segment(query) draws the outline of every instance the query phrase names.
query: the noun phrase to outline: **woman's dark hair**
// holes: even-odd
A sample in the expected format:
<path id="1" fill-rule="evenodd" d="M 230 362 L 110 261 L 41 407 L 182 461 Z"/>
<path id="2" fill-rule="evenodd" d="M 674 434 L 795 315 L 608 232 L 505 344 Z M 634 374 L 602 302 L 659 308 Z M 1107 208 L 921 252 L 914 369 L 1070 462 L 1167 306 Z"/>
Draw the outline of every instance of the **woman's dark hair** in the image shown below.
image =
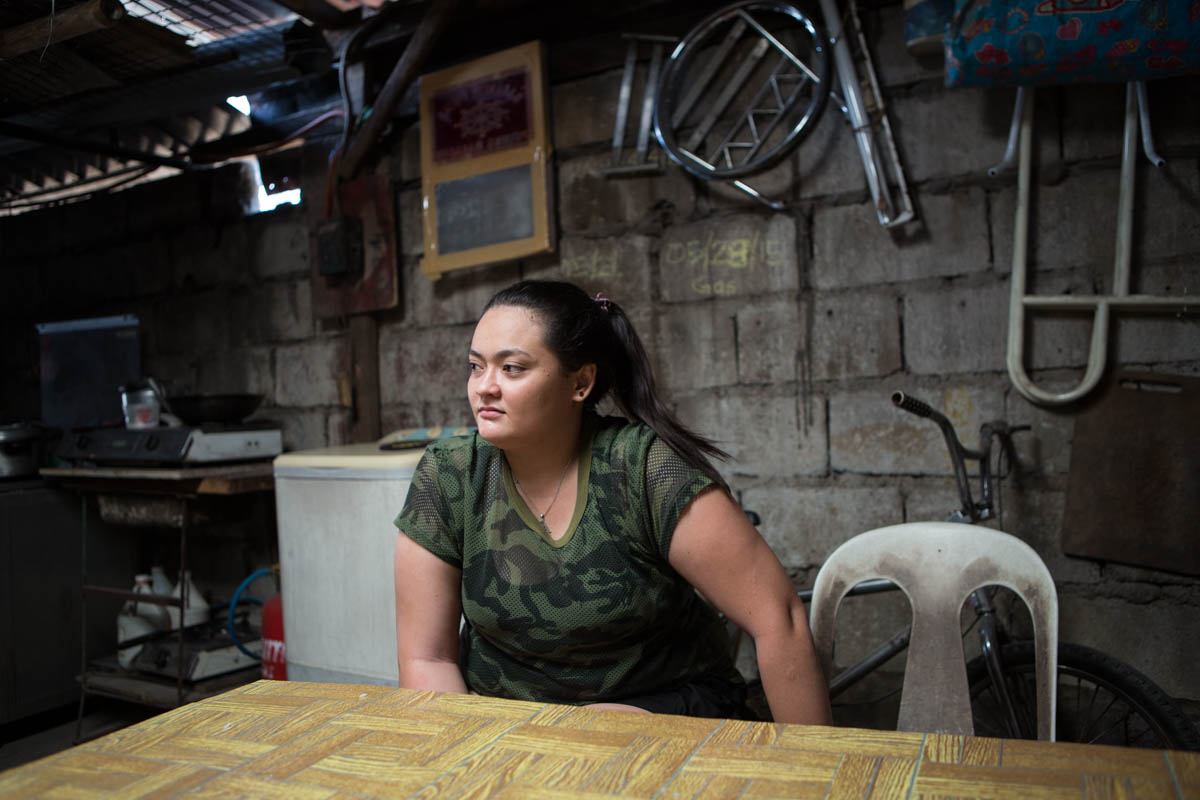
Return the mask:
<path id="1" fill-rule="evenodd" d="M 595 299 L 575 284 L 560 281 L 524 280 L 500 291 L 489 300 L 483 311 L 499 306 L 524 308 L 536 315 L 544 328 L 544 343 L 555 354 L 566 370 L 573 371 L 588 363 L 595 363 L 597 370 L 594 388 L 584 405 L 591 410 L 606 396 L 611 395 L 621 410 L 628 416 L 647 425 L 688 463 L 701 470 L 727 491 L 729 487 L 713 465 L 711 458 L 725 459 L 729 456 L 710 440 L 690 430 L 676 419 L 658 397 L 651 365 L 640 339 L 623 309 L 616 303 L 599 295 Z"/>

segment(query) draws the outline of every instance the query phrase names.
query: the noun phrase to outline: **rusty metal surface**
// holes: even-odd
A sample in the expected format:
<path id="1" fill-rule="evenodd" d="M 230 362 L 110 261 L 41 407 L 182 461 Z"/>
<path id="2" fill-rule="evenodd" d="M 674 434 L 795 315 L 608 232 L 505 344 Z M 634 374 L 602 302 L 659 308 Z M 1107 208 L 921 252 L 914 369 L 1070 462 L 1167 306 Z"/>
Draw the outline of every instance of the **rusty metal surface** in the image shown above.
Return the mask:
<path id="1" fill-rule="evenodd" d="M 346 281 L 319 275 L 315 241 L 313 242 L 312 273 L 314 313 L 320 317 L 332 317 L 390 308 L 398 303 L 397 237 L 393 196 L 386 176 L 370 175 L 341 184 L 338 191 L 340 214 L 361 218 L 363 233 L 363 272 L 358 279 Z"/>
<path id="2" fill-rule="evenodd" d="M 1200 517 L 1200 379 L 1123 370 L 1110 378 L 1092 403 L 1083 408 L 1075 425 L 1061 545 L 1066 554 L 1200 576 L 1200 550 L 1196 541 L 1197 521 Z"/>
<path id="3" fill-rule="evenodd" d="M 176 528 L 182 527 L 187 509 L 185 501 L 181 498 L 168 496 L 134 495 L 116 495 L 100 494 L 97 496 L 101 520 L 113 524 L 140 526 L 162 526 Z M 188 514 L 188 522 L 197 522 L 196 513 Z"/>

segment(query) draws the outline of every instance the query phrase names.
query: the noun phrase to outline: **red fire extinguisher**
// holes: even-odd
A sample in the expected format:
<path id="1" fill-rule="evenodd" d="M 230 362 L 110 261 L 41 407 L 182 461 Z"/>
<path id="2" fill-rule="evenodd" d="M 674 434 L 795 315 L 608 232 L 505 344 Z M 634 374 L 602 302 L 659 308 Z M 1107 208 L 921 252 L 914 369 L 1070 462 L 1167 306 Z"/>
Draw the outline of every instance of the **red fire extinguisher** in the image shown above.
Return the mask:
<path id="1" fill-rule="evenodd" d="M 287 680 L 287 670 L 283 620 L 283 609 L 281 595 L 277 593 L 268 599 L 264 605 L 262 615 L 262 658 L 261 662 L 263 679 Z"/>

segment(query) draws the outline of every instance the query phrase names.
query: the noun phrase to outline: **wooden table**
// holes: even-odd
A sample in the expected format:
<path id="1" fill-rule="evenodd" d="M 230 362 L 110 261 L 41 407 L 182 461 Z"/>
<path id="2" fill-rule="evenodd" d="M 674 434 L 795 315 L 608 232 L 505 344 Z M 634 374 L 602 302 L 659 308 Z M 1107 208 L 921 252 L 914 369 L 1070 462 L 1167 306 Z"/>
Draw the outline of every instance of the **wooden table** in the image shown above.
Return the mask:
<path id="1" fill-rule="evenodd" d="M 1200 753 L 1015 741 L 947 735 L 872 731 L 639 714 L 358 685 L 260 681 L 177 709 L 83 745 L 0 774 L 0 797 L 119 795 L 123 797 L 228 796 L 267 797 L 507 797 L 522 800 L 557 796 L 695 798 L 911 798 L 937 796 L 1005 798 L 1200 798 Z"/>

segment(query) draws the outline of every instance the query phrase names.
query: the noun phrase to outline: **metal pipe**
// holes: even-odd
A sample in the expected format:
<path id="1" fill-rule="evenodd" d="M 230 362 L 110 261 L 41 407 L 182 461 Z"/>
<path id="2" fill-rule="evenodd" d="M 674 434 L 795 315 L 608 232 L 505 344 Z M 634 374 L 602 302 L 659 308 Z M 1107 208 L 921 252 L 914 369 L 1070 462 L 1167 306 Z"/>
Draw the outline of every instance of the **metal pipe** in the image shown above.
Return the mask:
<path id="1" fill-rule="evenodd" d="M 744 11 L 739 10 L 738 14 L 768 42 L 796 67 L 807 75 L 809 79 L 815 82 L 819 82 L 819 76 L 812 71 L 803 61 L 794 54 L 766 29 L 761 26 L 756 20 Z"/>
<path id="2" fill-rule="evenodd" d="M 1200 296 L 1170 296 L 1128 295 L 1120 297 L 1112 297 L 1093 295 L 1048 295 L 1046 296 L 1026 296 L 1022 302 L 1026 308 L 1044 310 L 1071 311 L 1093 310 L 1101 303 L 1107 304 L 1111 310 L 1124 310 L 1148 312 L 1184 312 L 1194 309 L 1200 310 Z"/>
<path id="3" fill-rule="evenodd" d="M 1158 154 L 1154 145 L 1149 112 L 1149 106 L 1147 92 L 1144 81 L 1137 81 L 1132 84 L 1136 87 L 1142 138 L 1143 149 L 1147 157 L 1155 167 L 1161 167 L 1167 162 Z"/>
<path id="4" fill-rule="evenodd" d="M 849 6 L 852 21 L 859 44 L 860 51 L 864 54 L 863 65 L 874 97 L 881 129 L 891 164 L 895 167 L 893 176 L 899 193 L 901 207 L 898 213 L 879 217 L 880 223 L 887 227 L 895 227 L 905 224 L 913 219 L 915 214 L 909 193 L 906 179 L 892 132 L 883 96 L 863 32 L 856 5 L 852 2 Z M 881 174 L 887 173 L 882 160 L 882 148 L 876 148 L 876 163 Z"/>
<path id="5" fill-rule="evenodd" d="M 662 65 L 664 48 L 662 43 L 654 43 L 652 47 L 652 53 L 647 75 L 635 152 L 636 160 L 640 163 L 645 162 L 648 150 L 651 129 L 657 97 L 660 70 Z"/>
<path id="6" fill-rule="evenodd" d="M 612 143 L 612 168 L 620 167 L 629 108 L 631 103 L 632 86 L 638 48 L 637 40 L 631 38 L 628 44 L 618 99 L 617 111 L 614 124 Z"/>
<path id="7" fill-rule="evenodd" d="M 752 187 L 739 180 L 730 180 L 731 185 L 773 210 L 780 211 L 786 210 L 787 206 L 784 202 L 770 200 Z M 689 150 L 680 148 L 680 153 L 710 172 L 715 170 L 712 164 L 696 155 Z"/>
<path id="8" fill-rule="evenodd" d="M 866 658 L 840 673 L 830 681 L 830 694 L 832 698 L 837 696 L 907 647 L 911 637 L 911 627 L 894 636 Z"/>
<path id="9" fill-rule="evenodd" d="M 105 586 L 84 585 L 83 590 L 89 594 L 95 594 L 138 603 L 146 603 L 164 606 L 182 606 L 182 600 L 178 598 L 158 595 L 153 595 Z"/>
<path id="10" fill-rule="evenodd" d="M 81 587 L 87 585 L 87 495 L 81 492 L 81 525 L 80 548 L 81 562 L 80 617 L 81 634 L 80 647 L 80 695 L 73 744 L 80 744 L 82 732 L 82 721 L 88 689 L 87 647 L 88 631 L 87 608 L 87 591 Z"/>
<path id="11" fill-rule="evenodd" d="M 982 625 L 979 632 L 982 657 L 997 700 L 1003 710 L 1009 738 L 1021 738 L 1021 733 L 1014 706 L 1004 675 L 999 643 L 994 620 L 994 611 L 990 609 L 984 615 Z"/>
<path id="12" fill-rule="evenodd" d="M 734 22 L 720 46 L 710 59 L 672 115 L 671 124 L 672 128 L 679 128 L 686 117 L 727 57 L 730 51 L 740 39 L 746 28 L 744 20 L 739 19 Z M 685 43 L 680 42 L 671 55 L 670 59 L 677 59 Z"/>
<path id="13" fill-rule="evenodd" d="M 1031 90 L 1023 85 L 1018 87 L 1009 133 L 1004 154 L 1000 162 L 987 169 L 988 177 L 995 177 L 1010 167 L 1015 162 L 1023 108 L 1026 101 L 1026 94 Z"/>
<path id="14" fill-rule="evenodd" d="M 880 222 L 885 224 L 893 218 L 893 205 L 881 161 L 859 87 L 856 82 L 856 70 L 835 3 L 831 0 L 821 0 L 820 5 L 823 17 L 828 28 L 827 34 L 833 46 L 833 54 L 850 121 L 856 140 L 868 186 Z"/>
<path id="15" fill-rule="evenodd" d="M 189 580 L 187 580 L 187 561 L 186 561 L 189 508 L 188 499 L 185 495 L 182 499 L 182 517 L 180 531 L 179 583 L 180 587 L 179 636 L 176 667 L 176 677 L 177 699 L 179 707 L 184 704 L 184 643 L 187 620 L 186 615 L 189 597 Z"/>
<path id="16" fill-rule="evenodd" d="M 874 578 L 860 582 L 846 592 L 845 597 L 859 596 L 891 591 L 898 591 L 900 587 L 886 578 Z M 804 602 L 811 602 L 813 592 L 810 588 L 797 591 L 797 597 Z"/>
<path id="17" fill-rule="evenodd" d="M 1032 140 L 1032 92 L 1026 100 L 1022 115 L 1019 149 L 1018 198 L 1014 226 L 1014 239 L 1010 302 L 1007 364 L 1010 377 L 1019 392 L 1032 402 L 1055 405 L 1069 403 L 1081 397 L 1098 385 L 1105 369 L 1111 311 L 1121 309 L 1174 312 L 1200 310 L 1200 296 L 1158 297 L 1129 294 L 1132 249 L 1138 115 L 1137 90 L 1133 84 L 1126 88 L 1125 118 L 1117 218 L 1117 226 L 1112 293 L 1107 296 L 1075 296 L 1025 297 Z M 1024 313 L 1025 309 L 1093 310 L 1093 319 L 1087 366 L 1082 380 L 1074 389 L 1059 393 L 1042 390 L 1033 384 L 1024 367 Z"/>
<path id="18" fill-rule="evenodd" d="M 433 46 L 447 25 L 459 0 L 435 0 L 407 45 L 372 106 L 372 112 L 350 144 L 339 165 L 339 176 L 345 179 L 351 179 L 357 174 L 370 150 L 390 120 L 391 115 L 420 70 Z"/>
<path id="19" fill-rule="evenodd" d="M 1117 217 L 1116 240 L 1113 285 L 1110 294 L 1123 298 L 1129 294 L 1130 269 L 1133 233 L 1133 210 L 1135 187 L 1134 182 L 1136 162 L 1136 139 L 1138 126 L 1136 89 L 1131 83 L 1126 85 L 1124 128 Z"/>
<path id="20" fill-rule="evenodd" d="M 726 109 L 765 56 L 769 43 L 763 39 L 759 39 L 737 69 L 734 75 L 728 80 L 718 97 L 710 105 L 705 116 L 684 145 L 684 149 L 694 152 Z M 709 152 L 708 157 L 713 157 Z"/>
<path id="21" fill-rule="evenodd" d="M 1029 211 L 1032 175 L 1032 146 L 1034 115 L 1033 91 L 1029 90 L 1023 99 L 1020 115 L 1018 154 L 1018 177 L 1017 200 L 1014 218 L 1014 238 L 1010 284 L 1010 297 L 1008 343 L 1006 362 L 1010 378 L 1020 393 L 1035 403 L 1059 404 L 1069 402 L 1089 390 L 1098 381 L 1104 365 L 1104 352 L 1103 345 L 1106 341 L 1108 325 L 1108 307 L 1102 303 L 1096 307 L 1092 334 L 1092 353 L 1095 354 L 1097 341 L 1101 345 L 1098 359 L 1090 356 L 1088 370 L 1083 384 L 1070 392 L 1059 394 L 1042 390 L 1033 384 L 1024 367 L 1024 335 Z"/>

